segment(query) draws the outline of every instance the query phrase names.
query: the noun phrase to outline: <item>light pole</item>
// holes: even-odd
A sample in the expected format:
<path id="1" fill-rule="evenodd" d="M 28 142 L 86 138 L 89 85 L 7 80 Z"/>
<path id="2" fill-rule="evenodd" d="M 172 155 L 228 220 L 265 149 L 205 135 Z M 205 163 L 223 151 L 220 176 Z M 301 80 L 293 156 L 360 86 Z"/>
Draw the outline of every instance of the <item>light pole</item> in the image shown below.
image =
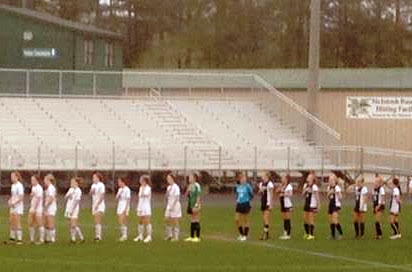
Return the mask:
<path id="1" fill-rule="evenodd" d="M 307 107 L 309 112 L 315 116 L 317 116 L 317 96 L 319 89 L 319 77 L 320 55 L 320 38 L 321 16 L 321 0 L 311 0 L 310 9 L 310 37 L 309 46 L 308 79 L 307 85 L 308 99 L 308 103 Z M 308 140 L 312 141 L 316 141 L 315 134 L 315 128 L 313 123 L 308 119 L 307 128 L 307 134 Z"/>

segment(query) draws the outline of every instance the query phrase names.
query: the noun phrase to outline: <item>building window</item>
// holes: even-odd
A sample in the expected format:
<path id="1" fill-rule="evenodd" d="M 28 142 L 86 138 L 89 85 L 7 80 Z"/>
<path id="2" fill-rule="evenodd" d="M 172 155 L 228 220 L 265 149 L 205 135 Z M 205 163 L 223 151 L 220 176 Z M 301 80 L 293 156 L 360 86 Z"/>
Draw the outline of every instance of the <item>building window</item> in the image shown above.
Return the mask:
<path id="1" fill-rule="evenodd" d="M 113 43 L 109 42 L 107 42 L 105 48 L 105 63 L 107 67 L 111 67 L 113 66 L 114 54 L 114 48 Z"/>
<path id="2" fill-rule="evenodd" d="M 92 40 L 85 40 L 84 43 L 84 63 L 87 65 L 92 65 L 94 62 L 94 41 Z"/>

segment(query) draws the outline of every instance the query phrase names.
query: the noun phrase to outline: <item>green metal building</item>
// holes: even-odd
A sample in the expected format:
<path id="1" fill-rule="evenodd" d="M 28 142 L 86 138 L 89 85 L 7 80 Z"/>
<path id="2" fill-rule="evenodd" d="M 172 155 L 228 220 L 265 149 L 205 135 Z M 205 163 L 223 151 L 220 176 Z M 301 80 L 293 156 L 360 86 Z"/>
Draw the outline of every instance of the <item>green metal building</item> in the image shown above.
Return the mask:
<path id="1" fill-rule="evenodd" d="M 103 71 L 121 71 L 123 67 L 122 42 L 123 38 L 120 34 L 75 22 L 70 21 L 55 17 L 48 14 L 23 8 L 18 8 L 0 4 L 0 68 L 4 70 L 0 71 L 0 92 L 22 92 L 54 94 L 60 93 L 69 94 L 91 94 L 95 92 L 101 92 L 106 95 L 121 86 L 121 77 L 117 75 L 94 75 L 86 73 L 81 74 L 73 72 L 61 74 L 54 71 L 45 72 L 37 69 L 82 71 L 86 70 Z M 3 69 L 28 69 L 32 71 L 29 76 L 21 71 L 7 71 Z M 16 88 L 16 81 L 21 82 L 22 86 Z M 7 86 L 13 86 L 12 90 Z"/>

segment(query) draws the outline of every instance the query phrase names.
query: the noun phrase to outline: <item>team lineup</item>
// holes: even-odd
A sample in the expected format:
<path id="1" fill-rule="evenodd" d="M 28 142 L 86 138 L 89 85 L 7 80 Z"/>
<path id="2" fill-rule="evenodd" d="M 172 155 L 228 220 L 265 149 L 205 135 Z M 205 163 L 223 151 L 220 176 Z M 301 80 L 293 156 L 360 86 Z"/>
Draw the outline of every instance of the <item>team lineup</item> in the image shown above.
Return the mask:
<path id="1" fill-rule="evenodd" d="M 384 179 L 377 175 L 374 180 L 372 194 L 368 190 L 362 177 L 358 179 L 345 190 L 340 187 L 336 175 L 330 174 L 326 194 L 328 201 L 327 211 L 330 229 L 329 239 L 342 240 L 343 232 L 339 219 L 343 196 L 344 192 L 354 195 L 355 202 L 353 213 L 353 222 L 356 239 L 363 239 L 365 232 L 365 214 L 368 210 L 368 202 L 372 201 L 373 214 L 375 219 L 376 239 L 383 239 L 382 224 L 382 219 L 385 208 L 385 198 Z M 29 242 L 35 244 L 54 243 L 56 240 L 55 218 L 57 211 L 57 201 L 56 180 L 52 174 L 48 174 L 42 179 L 36 175 L 31 176 L 31 183 L 30 206 L 28 212 L 28 222 Z M 261 240 L 268 240 L 271 221 L 271 215 L 277 196 L 283 223 L 283 234 L 278 239 L 285 240 L 291 239 L 293 203 L 293 188 L 290 182 L 291 178 L 287 175 L 282 177 L 280 185 L 276 187 L 268 172 L 263 172 L 260 176 L 260 181 L 257 187 L 260 198 L 260 209 L 262 213 L 263 229 Z M 237 183 L 235 187 L 235 221 L 239 234 L 237 241 L 247 241 L 250 230 L 250 213 L 252 208 L 251 203 L 254 196 L 254 190 L 245 173 L 240 173 L 237 177 Z M 24 188 L 21 174 L 16 171 L 11 173 L 11 194 L 8 201 L 9 211 L 9 224 L 10 236 L 7 244 L 23 244 L 23 231 L 21 221 L 24 211 Z M 182 216 L 181 191 L 174 175 L 168 174 L 165 178 L 167 185 L 165 197 L 166 205 L 164 214 L 165 222 L 165 240 L 178 241 L 180 234 L 179 220 Z M 150 176 L 143 175 L 139 178 L 138 203 L 136 209 L 136 214 L 138 218 L 137 234 L 133 241 L 147 243 L 152 242 L 152 236 L 153 228 L 151 222 L 152 209 L 151 200 L 152 193 Z M 310 171 L 303 186 L 302 195 L 304 199 L 303 217 L 304 225 L 304 240 L 315 240 L 315 230 L 316 216 L 320 209 L 320 190 L 316 182 L 316 174 Z M 68 222 L 70 243 L 84 243 L 85 239 L 78 221 L 82 196 L 81 184 L 82 179 L 75 177 L 70 180 L 70 187 L 65 195 L 65 209 L 64 216 Z M 201 187 L 198 173 L 190 173 L 185 195 L 188 199 L 187 210 L 190 220 L 190 235 L 183 241 L 192 242 L 200 242 Z M 91 201 L 91 211 L 94 221 L 94 241 L 99 243 L 103 238 L 103 220 L 106 209 L 105 199 L 106 189 L 103 176 L 99 171 L 92 174 L 92 184 L 90 189 Z M 116 196 L 117 204 L 116 213 L 119 226 L 119 243 L 129 240 L 128 220 L 132 195 L 127 179 L 120 177 L 117 181 L 118 189 Z M 389 239 L 401 239 L 401 234 L 398 219 L 401 209 L 401 192 L 399 179 L 393 178 L 390 183 L 391 194 L 389 205 L 390 216 L 389 221 L 394 234 Z"/>

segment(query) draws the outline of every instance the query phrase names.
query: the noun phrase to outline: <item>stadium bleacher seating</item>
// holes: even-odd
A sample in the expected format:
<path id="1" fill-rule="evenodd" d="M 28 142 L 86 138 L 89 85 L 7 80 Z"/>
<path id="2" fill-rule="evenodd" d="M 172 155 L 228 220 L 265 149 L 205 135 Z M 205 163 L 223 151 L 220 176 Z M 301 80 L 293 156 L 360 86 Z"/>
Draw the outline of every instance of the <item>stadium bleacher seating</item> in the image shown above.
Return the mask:
<path id="1" fill-rule="evenodd" d="M 44 169 L 110 169 L 114 168 L 119 169 L 187 169 L 254 169 L 258 163 L 259 168 L 285 168 L 287 157 L 287 146 L 298 147 L 300 151 L 293 156 L 295 164 L 309 166 L 311 161 L 318 163 L 319 158 L 310 143 L 281 120 L 265 101 L 256 98 L 242 97 L 229 99 L 176 97 L 172 98 L 146 97 L 137 97 L 133 99 L 98 99 L 76 98 L 5 97 L 0 99 L 0 129 L 2 140 L 2 167 L 13 169 L 35 169 L 40 166 Z"/>

